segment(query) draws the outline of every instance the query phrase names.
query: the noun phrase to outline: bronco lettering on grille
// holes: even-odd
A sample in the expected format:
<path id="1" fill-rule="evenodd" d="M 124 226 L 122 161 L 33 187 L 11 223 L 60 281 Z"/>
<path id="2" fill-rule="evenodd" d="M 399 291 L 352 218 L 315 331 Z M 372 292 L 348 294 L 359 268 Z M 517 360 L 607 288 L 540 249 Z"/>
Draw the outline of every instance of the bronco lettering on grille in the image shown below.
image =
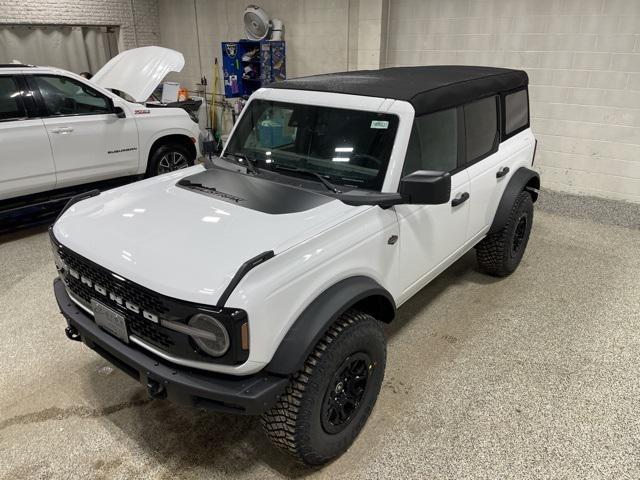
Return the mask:
<path id="1" fill-rule="evenodd" d="M 157 315 L 145 310 L 141 311 L 140 307 L 136 304 L 127 300 L 120 296 L 112 292 L 110 292 L 102 286 L 93 282 L 90 278 L 80 274 L 76 271 L 72 269 L 68 269 L 69 274 L 74 278 L 80 280 L 80 282 L 101 295 L 108 298 L 119 306 L 123 307 L 132 312 L 137 314 L 141 313 L 144 318 L 155 323 L 159 323 L 159 319 Z"/>

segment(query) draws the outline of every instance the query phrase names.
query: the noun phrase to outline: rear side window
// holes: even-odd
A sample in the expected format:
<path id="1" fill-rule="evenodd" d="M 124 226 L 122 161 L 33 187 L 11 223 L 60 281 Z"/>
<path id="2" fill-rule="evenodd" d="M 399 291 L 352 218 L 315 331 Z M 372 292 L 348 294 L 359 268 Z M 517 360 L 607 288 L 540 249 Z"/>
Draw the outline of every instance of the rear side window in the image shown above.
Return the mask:
<path id="1" fill-rule="evenodd" d="M 39 75 L 34 77 L 48 111 L 50 115 L 82 115 L 111 113 L 111 105 L 107 98 L 95 90 L 75 80 L 66 77 L 56 76 Z"/>
<path id="2" fill-rule="evenodd" d="M 466 137 L 465 139 L 467 163 L 477 160 L 486 156 L 496 149 L 499 137 L 498 130 L 497 97 L 493 96 L 470 103 L 463 107 L 465 122 Z"/>
<path id="3" fill-rule="evenodd" d="M 509 135 L 528 126 L 529 122 L 529 114 L 527 90 L 521 90 L 505 96 L 505 135 Z"/>
<path id="4" fill-rule="evenodd" d="M 12 120 L 26 117 L 26 114 L 22 100 L 20 89 L 18 87 L 14 78 L 10 76 L 0 76 L 0 121 Z"/>
<path id="5" fill-rule="evenodd" d="M 450 172 L 457 168 L 458 142 L 458 125 L 457 108 L 446 110 L 421 116 L 415 119 L 403 169 L 402 177 L 419 170 L 429 170 Z"/>

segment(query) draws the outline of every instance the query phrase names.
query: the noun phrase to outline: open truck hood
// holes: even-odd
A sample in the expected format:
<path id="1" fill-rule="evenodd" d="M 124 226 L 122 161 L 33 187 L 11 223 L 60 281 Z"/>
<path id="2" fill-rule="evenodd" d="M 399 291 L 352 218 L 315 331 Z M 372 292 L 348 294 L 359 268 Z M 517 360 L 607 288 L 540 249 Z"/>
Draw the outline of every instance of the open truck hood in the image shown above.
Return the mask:
<path id="1" fill-rule="evenodd" d="M 278 255 L 359 213 L 368 207 L 352 207 L 328 196 L 283 185 L 237 173 L 204 170 L 202 166 L 196 166 L 104 192 L 70 207 L 54 225 L 53 232 L 58 241 L 68 248 L 119 275 L 163 295 L 203 304 L 214 305 L 242 264 L 253 257 L 270 250 Z"/>
<path id="2" fill-rule="evenodd" d="M 124 92 L 138 102 L 145 102 L 169 72 L 181 72 L 185 62 L 182 54 L 174 50 L 156 46 L 149 46 L 124 51 L 113 58 L 108 62 L 92 77 L 91 81 L 104 88 L 118 90 Z"/>

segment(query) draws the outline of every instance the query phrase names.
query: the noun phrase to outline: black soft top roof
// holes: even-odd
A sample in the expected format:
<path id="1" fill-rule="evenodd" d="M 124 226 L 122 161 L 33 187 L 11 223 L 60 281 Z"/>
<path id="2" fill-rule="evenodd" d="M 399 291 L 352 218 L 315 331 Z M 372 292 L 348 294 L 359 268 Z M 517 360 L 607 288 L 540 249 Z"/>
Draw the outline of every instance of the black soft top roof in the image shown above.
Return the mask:
<path id="1" fill-rule="evenodd" d="M 413 105 L 417 115 L 440 110 L 465 103 L 486 96 L 527 86 L 528 77 L 525 71 L 501 68 L 476 66 L 441 65 L 443 66 L 398 67 L 376 70 L 367 70 L 318 75 L 287 80 L 270 84 L 269 88 L 315 91 L 368 96 L 408 101 Z"/>

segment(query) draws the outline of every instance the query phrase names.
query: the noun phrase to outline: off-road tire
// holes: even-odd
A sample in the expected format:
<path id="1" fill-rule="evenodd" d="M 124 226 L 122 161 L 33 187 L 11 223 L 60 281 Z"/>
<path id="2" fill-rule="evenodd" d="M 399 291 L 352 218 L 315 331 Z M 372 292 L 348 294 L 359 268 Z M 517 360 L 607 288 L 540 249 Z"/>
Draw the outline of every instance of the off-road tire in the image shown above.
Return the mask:
<path id="1" fill-rule="evenodd" d="M 350 447 L 367 420 L 374 406 L 382 384 L 386 360 L 386 342 L 380 323 L 370 315 L 354 310 L 349 310 L 338 318 L 315 347 L 300 371 L 293 375 L 289 385 L 275 406 L 262 415 L 261 423 L 269 439 L 278 447 L 308 465 L 321 465 L 340 455 Z M 333 384 L 346 363 L 359 355 L 366 355 L 370 359 L 367 380 L 362 399 L 350 418 L 341 425 L 342 430 L 335 433 L 328 433 L 325 428 L 328 416 L 322 416 L 327 402 L 332 402 L 327 396 L 331 387 L 331 395 L 337 395 L 333 389 Z"/>
<path id="2" fill-rule="evenodd" d="M 191 152 L 183 145 L 179 143 L 167 143 L 169 144 L 162 145 L 156 148 L 150 155 L 145 177 L 152 177 L 166 172 L 160 172 L 159 169 L 160 163 L 164 156 L 173 152 L 174 152 L 183 156 L 187 162 L 187 166 L 193 166 L 195 161 Z"/>
<path id="3" fill-rule="evenodd" d="M 507 222 L 502 229 L 486 236 L 476 247 L 476 254 L 479 267 L 483 272 L 496 277 L 505 277 L 514 272 L 520 263 L 527 245 L 533 220 L 533 203 L 531 195 L 523 190 L 517 197 L 511 208 Z"/>

